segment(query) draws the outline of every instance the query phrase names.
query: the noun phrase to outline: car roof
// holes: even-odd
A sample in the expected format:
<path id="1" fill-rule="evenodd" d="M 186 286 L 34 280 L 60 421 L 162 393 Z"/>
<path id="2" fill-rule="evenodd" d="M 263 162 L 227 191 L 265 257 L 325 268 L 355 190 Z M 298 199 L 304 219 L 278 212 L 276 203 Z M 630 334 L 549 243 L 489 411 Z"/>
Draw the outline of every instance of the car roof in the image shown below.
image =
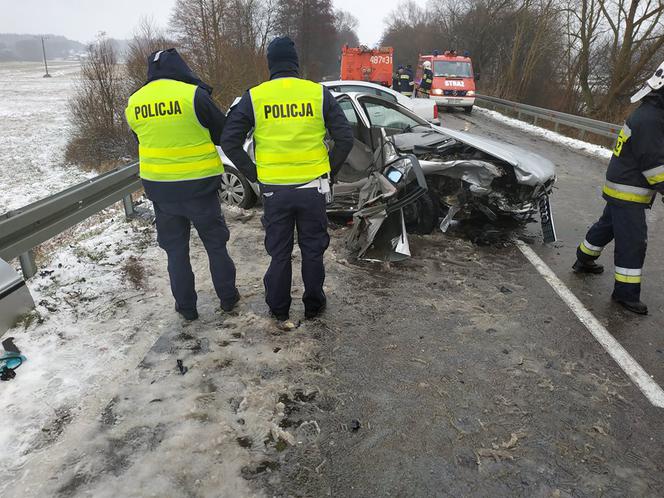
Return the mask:
<path id="1" fill-rule="evenodd" d="M 325 81 L 321 82 L 322 85 L 327 86 L 334 86 L 349 85 L 364 86 L 377 89 L 383 90 L 389 93 L 399 93 L 388 87 L 374 83 L 360 80 L 336 80 L 334 81 Z"/>

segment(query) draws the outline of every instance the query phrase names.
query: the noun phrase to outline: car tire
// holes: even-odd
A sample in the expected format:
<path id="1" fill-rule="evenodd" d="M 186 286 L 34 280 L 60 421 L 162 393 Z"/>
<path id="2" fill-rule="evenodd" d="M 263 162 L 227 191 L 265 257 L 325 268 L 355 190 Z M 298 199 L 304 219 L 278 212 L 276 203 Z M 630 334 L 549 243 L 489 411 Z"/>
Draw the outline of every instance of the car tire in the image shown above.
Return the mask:
<path id="1" fill-rule="evenodd" d="M 439 210 L 437 202 L 433 199 L 429 191 L 417 200 L 415 204 L 404 208 L 406 220 L 406 229 L 408 233 L 424 235 L 431 234 L 438 224 L 439 214 Z"/>
<path id="2" fill-rule="evenodd" d="M 257 198 L 255 193 L 246 177 L 235 168 L 231 166 L 224 166 L 224 172 L 221 176 L 221 186 L 219 192 L 219 197 L 221 202 L 230 205 L 236 206 L 244 209 L 248 209 L 252 207 L 256 204 Z"/>
<path id="3" fill-rule="evenodd" d="M 472 112 L 473 108 L 473 106 L 468 106 L 470 107 L 466 107 L 465 106 L 464 111 L 466 114 L 470 114 Z"/>

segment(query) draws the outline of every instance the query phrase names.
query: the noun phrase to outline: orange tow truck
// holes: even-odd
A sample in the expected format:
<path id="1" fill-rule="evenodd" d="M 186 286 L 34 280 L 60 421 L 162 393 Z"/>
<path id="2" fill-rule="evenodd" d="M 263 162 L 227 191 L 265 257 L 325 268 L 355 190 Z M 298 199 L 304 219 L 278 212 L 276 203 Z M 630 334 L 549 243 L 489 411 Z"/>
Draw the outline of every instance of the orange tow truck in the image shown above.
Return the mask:
<path id="1" fill-rule="evenodd" d="M 346 45 L 342 48 L 341 65 L 341 80 L 347 80 L 366 81 L 382 85 L 387 87 L 391 87 L 393 74 L 393 48 L 389 47 L 383 47 L 375 49 L 370 49 L 367 47 L 349 47 Z"/>
<path id="2" fill-rule="evenodd" d="M 479 79 L 479 75 L 474 76 L 471 57 L 458 55 L 455 50 L 445 51 L 441 56 L 436 50 L 430 55 L 420 55 L 417 73 L 416 82 L 422 79 L 422 63 L 427 60 L 431 62 L 434 77 L 430 97 L 435 100 L 440 107 L 462 107 L 467 114 L 471 112 L 475 102 L 475 81 Z"/>

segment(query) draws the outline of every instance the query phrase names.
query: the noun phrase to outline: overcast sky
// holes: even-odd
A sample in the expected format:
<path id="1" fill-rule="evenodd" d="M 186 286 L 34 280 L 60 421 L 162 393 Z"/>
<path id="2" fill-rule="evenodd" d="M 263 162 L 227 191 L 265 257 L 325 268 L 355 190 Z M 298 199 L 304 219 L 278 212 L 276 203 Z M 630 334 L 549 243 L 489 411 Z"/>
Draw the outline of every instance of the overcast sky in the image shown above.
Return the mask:
<path id="1" fill-rule="evenodd" d="M 165 26 L 168 22 L 175 0 L 0 0 L 0 32 L 37 34 L 50 33 L 61 35 L 83 42 L 91 41 L 99 31 L 105 31 L 110 36 L 116 38 L 130 38 L 140 16 L 144 15 L 151 16 L 158 24 Z M 359 20 L 358 34 L 362 43 L 372 45 L 378 43 L 384 26 L 382 21 L 396 6 L 399 0 L 333 0 L 336 7 L 349 11 Z"/>

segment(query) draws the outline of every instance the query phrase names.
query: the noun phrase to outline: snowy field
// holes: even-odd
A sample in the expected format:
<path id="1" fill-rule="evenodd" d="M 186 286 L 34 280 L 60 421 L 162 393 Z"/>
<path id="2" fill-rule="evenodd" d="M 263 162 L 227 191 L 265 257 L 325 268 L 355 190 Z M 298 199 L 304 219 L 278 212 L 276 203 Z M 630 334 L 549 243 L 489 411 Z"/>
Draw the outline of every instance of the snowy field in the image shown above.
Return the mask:
<path id="1" fill-rule="evenodd" d="M 19 207 L 64 189 L 92 175 L 81 171 L 78 167 L 64 165 L 64 148 L 67 139 L 69 118 L 67 102 L 73 92 L 80 68 L 79 62 L 51 62 L 49 68 L 53 78 L 43 78 L 44 70 L 42 64 L 25 62 L 0 62 L 0 118 L 2 133 L 0 137 L 0 214 Z"/>

